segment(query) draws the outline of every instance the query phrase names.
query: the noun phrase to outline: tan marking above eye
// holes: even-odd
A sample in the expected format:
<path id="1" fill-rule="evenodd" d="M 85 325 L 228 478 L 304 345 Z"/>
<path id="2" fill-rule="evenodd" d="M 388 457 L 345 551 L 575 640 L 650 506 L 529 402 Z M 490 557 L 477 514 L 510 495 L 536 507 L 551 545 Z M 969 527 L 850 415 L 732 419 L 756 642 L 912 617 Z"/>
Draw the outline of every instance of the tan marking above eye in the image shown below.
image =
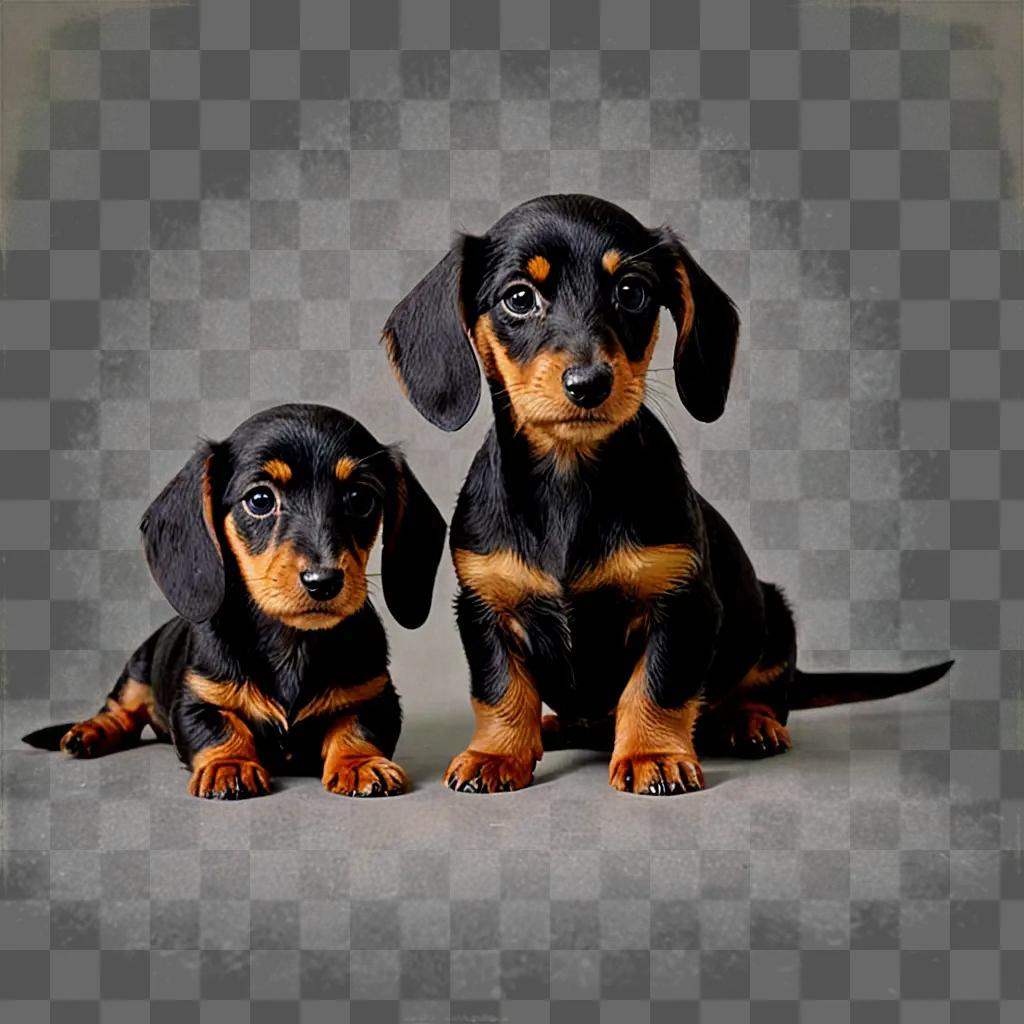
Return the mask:
<path id="1" fill-rule="evenodd" d="M 532 595 L 557 596 L 561 593 L 561 586 L 555 578 L 526 562 L 517 554 L 507 549 L 481 554 L 462 549 L 456 549 L 453 556 L 457 576 L 461 584 L 490 606 L 501 611 L 511 611 Z"/>
<path id="2" fill-rule="evenodd" d="M 655 597 L 674 589 L 694 577 L 700 568 L 700 562 L 693 548 L 680 544 L 665 544 L 643 547 L 629 546 L 621 548 L 597 564 L 586 570 L 571 583 L 570 588 L 574 593 L 586 592 L 603 587 L 616 587 L 640 599 Z"/>
<path id="3" fill-rule="evenodd" d="M 344 456 L 336 462 L 334 470 L 335 475 L 339 480 L 343 481 L 347 480 L 358 467 L 360 461 L 348 456 Z"/>
<path id="4" fill-rule="evenodd" d="M 619 251 L 615 249 L 610 249 L 604 253 L 601 260 L 601 264 L 604 270 L 610 274 L 614 274 L 620 265 L 622 257 Z"/>
<path id="5" fill-rule="evenodd" d="M 538 255 L 534 255 L 526 262 L 526 270 L 530 277 L 537 283 L 543 283 L 549 275 L 551 270 L 551 264 L 544 256 Z"/>
<path id="6" fill-rule="evenodd" d="M 292 470 L 290 466 L 282 460 L 278 459 L 271 459 L 263 464 L 263 470 L 269 478 L 280 484 L 287 484 L 292 478 Z"/>

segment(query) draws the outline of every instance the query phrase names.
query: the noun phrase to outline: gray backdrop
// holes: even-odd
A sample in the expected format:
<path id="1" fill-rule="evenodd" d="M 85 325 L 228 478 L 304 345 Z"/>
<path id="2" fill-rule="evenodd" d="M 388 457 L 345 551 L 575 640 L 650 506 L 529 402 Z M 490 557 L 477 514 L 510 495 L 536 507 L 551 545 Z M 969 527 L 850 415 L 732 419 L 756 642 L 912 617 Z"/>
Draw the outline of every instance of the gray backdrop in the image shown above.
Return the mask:
<path id="1" fill-rule="evenodd" d="M 3 901 L 0 905 L 0 1014 L 6 1022 L 579 1022 L 1009 1022 L 1024 1012 L 1024 861 L 1022 857 L 1024 562 L 1024 269 L 1021 250 L 1021 3 L 880 4 L 578 0 L 325 0 L 156 4 L 2 3 L 4 232 L 0 462 L 3 605 Z M 20 748 L 26 729 L 93 712 L 127 654 L 169 612 L 144 569 L 135 526 L 148 501 L 184 460 L 198 433 L 219 438 L 253 410 L 287 399 L 337 403 L 387 441 L 399 440 L 446 515 L 489 417 L 484 409 L 461 434 L 445 435 L 418 418 L 393 383 L 376 339 L 389 308 L 441 254 L 455 229 L 481 230 L 512 204 L 541 192 L 592 191 L 677 228 L 741 307 L 745 328 L 731 405 L 721 422 L 699 429 L 680 410 L 660 348 L 650 398 L 677 435 L 696 483 L 735 525 L 764 577 L 782 583 L 797 606 L 804 666 L 899 666 L 957 653 L 952 679 L 896 702 L 798 715 L 795 752 L 772 763 L 709 762 L 707 793 L 662 801 L 611 793 L 603 759 L 577 753 L 545 757 L 534 789 L 488 798 L 447 793 L 438 777 L 470 733 L 465 671 L 450 610 L 453 576 L 445 566 L 428 626 L 412 634 L 390 623 L 395 677 L 408 714 L 399 756 L 417 783 L 412 795 L 381 804 L 329 797 L 315 779 L 283 781 L 272 797 L 231 806 L 193 801 L 171 750 L 153 746 L 87 764 Z"/>

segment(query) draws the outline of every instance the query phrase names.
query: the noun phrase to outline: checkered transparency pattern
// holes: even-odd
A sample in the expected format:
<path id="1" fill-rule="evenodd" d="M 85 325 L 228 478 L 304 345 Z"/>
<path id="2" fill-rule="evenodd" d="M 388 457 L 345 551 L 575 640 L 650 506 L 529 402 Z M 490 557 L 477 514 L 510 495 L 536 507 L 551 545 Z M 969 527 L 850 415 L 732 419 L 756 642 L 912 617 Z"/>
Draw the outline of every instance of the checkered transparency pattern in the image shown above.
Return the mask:
<path id="1" fill-rule="evenodd" d="M 3 527 L 3 901 L 0 905 L 0 1013 L 5 1021 L 450 1021 L 570 1022 L 1011 1021 L 1024 1009 L 1024 863 L 1021 856 L 1024 591 L 1024 279 L 1020 206 L 1020 5 L 568 0 L 257 0 L 145 6 L 8 2 L 2 6 L 5 82 L 4 167 L 7 177 L 0 394 L 0 511 Z M 669 322 L 653 364 L 651 402 L 678 436 L 695 482 L 735 526 L 764 578 L 781 582 L 796 605 L 805 666 L 888 667 L 958 653 L 952 683 L 893 703 L 796 717 L 797 751 L 776 763 L 708 762 L 709 792 L 663 803 L 610 793 L 601 758 L 568 754 L 545 757 L 534 789 L 484 800 L 448 794 L 436 780 L 469 733 L 464 668 L 448 605 L 454 579 L 443 569 L 429 625 L 415 634 L 389 627 L 407 722 L 399 755 L 417 784 L 413 794 L 383 806 L 328 797 L 314 780 L 284 780 L 273 798 L 225 807 L 191 801 L 170 750 L 148 747 L 89 764 L 24 751 L 17 738 L 31 727 L 92 712 L 133 646 L 168 614 L 140 555 L 135 524 L 149 500 L 184 461 L 197 435 L 222 436 L 253 410 L 290 399 L 340 404 L 386 441 L 402 440 L 418 475 L 447 512 L 489 418 L 484 408 L 462 434 L 445 435 L 422 422 L 394 386 L 376 339 L 390 307 L 443 252 L 454 230 L 481 231 L 513 203 L 547 191 L 595 192 L 683 233 L 702 264 L 738 302 L 746 326 L 729 407 L 721 422 L 698 428 L 673 397 Z"/>

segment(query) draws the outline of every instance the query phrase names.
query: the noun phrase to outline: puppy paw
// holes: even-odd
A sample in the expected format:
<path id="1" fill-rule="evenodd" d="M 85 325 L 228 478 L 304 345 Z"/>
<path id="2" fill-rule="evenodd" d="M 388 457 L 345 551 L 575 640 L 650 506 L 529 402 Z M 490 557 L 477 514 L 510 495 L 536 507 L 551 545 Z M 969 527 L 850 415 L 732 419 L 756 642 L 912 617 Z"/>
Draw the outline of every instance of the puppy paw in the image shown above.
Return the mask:
<path id="1" fill-rule="evenodd" d="M 763 758 L 778 755 L 790 749 L 792 744 L 787 728 L 778 722 L 773 716 L 759 712 L 744 712 L 736 724 L 730 738 L 732 751 L 736 756 L 751 758 Z"/>
<path id="2" fill-rule="evenodd" d="M 223 760 L 211 762 L 194 771 L 189 784 L 190 795 L 206 799 L 237 800 L 264 795 L 270 792 L 270 777 L 266 770 L 257 762 L 245 760 Z"/>
<path id="3" fill-rule="evenodd" d="M 532 782 L 535 763 L 532 757 L 485 753 L 468 749 L 453 759 L 445 773 L 444 782 L 449 788 L 460 792 L 491 793 L 510 791 L 524 788 Z"/>
<path id="4" fill-rule="evenodd" d="M 62 737 L 60 744 L 60 750 L 72 757 L 82 759 L 97 757 L 109 752 L 115 747 L 111 731 L 102 727 L 95 720 L 91 719 L 76 724 Z"/>
<path id="5" fill-rule="evenodd" d="M 331 793 L 353 797 L 383 797 L 401 794 L 408 788 L 408 779 L 401 767 L 383 756 L 339 758 L 325 768 L 322 780 L 325 789 Z"/>
<path id="6" fill-rule="evenodd" d="M 696 757 L 680 754 L 638 754 L 613 757 L 609 769 L 609 781 L 611 786 L 617 790 L 643 795 L 665 796 L 676 795 L 704 789 L 704 779 L 701 765 Z"/>

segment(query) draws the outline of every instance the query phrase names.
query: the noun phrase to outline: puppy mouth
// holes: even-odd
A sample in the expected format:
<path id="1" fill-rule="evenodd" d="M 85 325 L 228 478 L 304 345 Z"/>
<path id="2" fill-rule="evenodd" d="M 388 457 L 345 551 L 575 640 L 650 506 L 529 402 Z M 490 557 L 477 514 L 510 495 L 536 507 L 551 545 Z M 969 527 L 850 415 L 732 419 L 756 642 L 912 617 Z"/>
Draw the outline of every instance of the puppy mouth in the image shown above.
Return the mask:
<path id="1" fill-rule="evenodd" d="M 607 424 L 612 422 L 609 417 L 601 415 L 585 415 L 568 416 L 559 418 L 547 418 L 534 421 L 534 426 L 585 426 Z"/>

